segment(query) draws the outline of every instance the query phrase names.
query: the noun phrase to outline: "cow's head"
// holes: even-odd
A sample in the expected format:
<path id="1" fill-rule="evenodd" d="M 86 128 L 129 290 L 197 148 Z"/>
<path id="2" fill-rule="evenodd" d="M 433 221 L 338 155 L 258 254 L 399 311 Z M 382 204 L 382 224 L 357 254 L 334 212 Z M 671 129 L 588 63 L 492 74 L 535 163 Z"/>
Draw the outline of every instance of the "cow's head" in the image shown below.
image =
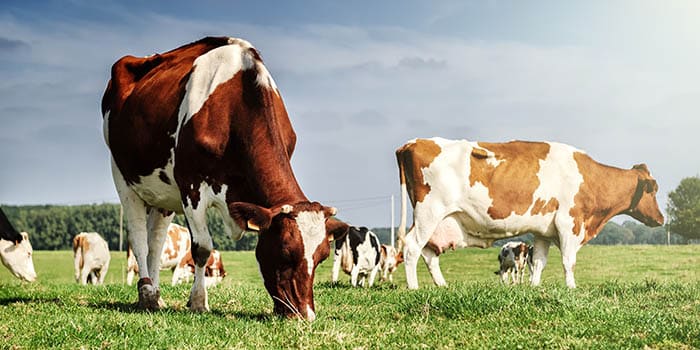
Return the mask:
<path id="1" fill-rule="evenodd" d="M 4 265 L 17 277 L 26 281 L 31 282 L 35 281 L 37 277 L 32 258 L 33 254 L 33 250 L 27 233 L 22 231 L 21 235 L 23 239 L 19 242 L 13 242 L 2 240 L 0 246 L 0 257 Z"/>
<path id="2" fill-rule="evenodd" d="M 348 225 L 331 218 L 336 212 L 335 208 L 323 206 L 316 202 L 302 202 L 270 208 L 270 209 L 247 203 L 236 202 L 229 205 L 229 213 L 239 226 L 249 231 L 259 231 L 256 255 L 265 286 L 273 300 L 275 313 L 286 316 L 299 317 L 312 321 L 316 318 L 313 294 L 313 285 L 315 270 L 318 264 L 329 256 L 331 240 L 340 238 L 348 232 Z"/>
<path id="3" fill-rule="evenodd" d="M 636 189 L 632 199 L 630 207 L 627 214 L 638 220 L 648 226 L 652 227 L 661 226 L 664 222 L 664 218 L 659 208 L 656 198 L 656 194 L 658 190 L 658 186 L 655 180 L 650 174 L 649 170 L 645 164 L 634 165 L 632 169 L 638 172 L 638 180 Z"/>

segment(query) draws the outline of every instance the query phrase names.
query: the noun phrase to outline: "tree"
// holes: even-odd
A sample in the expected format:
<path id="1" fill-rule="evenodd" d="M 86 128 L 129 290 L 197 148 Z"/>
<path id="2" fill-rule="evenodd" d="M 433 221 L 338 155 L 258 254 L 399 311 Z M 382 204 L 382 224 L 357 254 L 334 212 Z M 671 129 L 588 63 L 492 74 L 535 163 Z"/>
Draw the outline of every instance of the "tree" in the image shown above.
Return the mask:
<path id="1" fill-rule="evenodd" d="M 689 239 L 700 239 L 700 177 L 689 177 L 682 180 L 678 187 L 673 191 L 669 193 L 669 218 L 672 231 L 677 233 Z"/>

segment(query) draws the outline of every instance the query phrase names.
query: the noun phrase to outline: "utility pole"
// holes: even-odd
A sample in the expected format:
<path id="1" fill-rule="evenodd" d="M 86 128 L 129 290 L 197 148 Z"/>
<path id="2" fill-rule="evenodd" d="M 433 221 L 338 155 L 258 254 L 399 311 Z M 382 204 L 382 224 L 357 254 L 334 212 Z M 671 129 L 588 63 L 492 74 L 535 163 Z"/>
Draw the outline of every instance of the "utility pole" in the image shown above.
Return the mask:
<path id="1" fill-rule="evenodd" d="M 669 201 L 667 200 L 666 210 L 667 226 L 667 246 L 670 246 L 670 230 L 671 222 L 669 212 L 670 212 L 669 207 Z"/>
<path id="2" fill-rule="evenodd" d="M 392 193 L 391 198 L 391 246 L 394 247 L 395 245 L 395 211 L 394 196 Z"/>

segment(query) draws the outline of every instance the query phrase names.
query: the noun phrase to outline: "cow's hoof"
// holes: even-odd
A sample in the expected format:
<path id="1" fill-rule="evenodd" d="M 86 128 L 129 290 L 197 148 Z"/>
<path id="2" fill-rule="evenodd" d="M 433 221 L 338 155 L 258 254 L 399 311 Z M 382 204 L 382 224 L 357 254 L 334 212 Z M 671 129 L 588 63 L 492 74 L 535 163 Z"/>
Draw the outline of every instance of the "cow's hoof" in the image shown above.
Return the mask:
<path id="1" fill-rule="evenodd" d="M 153 286 L 151 280 L 147 278 L 139 279 L 138 286 L 138 296 L 139 298 L 137 306 L 139 309 L 156 311 L 160 309 L 165 304 L 160 297 L 160 291 Z"/>
<path id="2" fill-rule="evenodd" d="M 201 292 L 197 292 L 193 291 L 190 296 L 190 298 L 187 305 L 191 311 L 196 312 L 208 312 L 209 310 L 208 299 L 207 294 L 205 289 Z"/>

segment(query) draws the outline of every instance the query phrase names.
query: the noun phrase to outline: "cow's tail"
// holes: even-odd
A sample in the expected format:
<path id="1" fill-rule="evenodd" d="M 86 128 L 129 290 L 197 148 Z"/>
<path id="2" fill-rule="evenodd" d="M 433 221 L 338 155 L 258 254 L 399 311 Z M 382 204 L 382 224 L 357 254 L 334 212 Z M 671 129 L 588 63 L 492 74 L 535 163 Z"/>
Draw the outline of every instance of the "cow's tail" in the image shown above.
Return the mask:
<path id="1" fill-rule="evenodd" d="M 401 148 L 396 151 L 397 160 L 398 164 L 400 181 L 401 191 L 401 212 L 400 221 L 397 233 L 397 250 L 399 253 L 403 252 L 403 248 L 405 245 L 406 230 L 407 212 L 407 198 L 408 194 L 407 189 L 404 162 L 402 162 L 401 155 L 403 148 Z"/>
<path id="2" fill-rule="evenodd" d="M 85 238 L 83 234 L 79 234 L 74 237 L 73 242 L 73 247 L 75 263 L 76 270 L 81 269 L 83 269 L 82 268 L 84 264 L 82 250 L 81 248 L 82 244 L 82 240 Z"/>

